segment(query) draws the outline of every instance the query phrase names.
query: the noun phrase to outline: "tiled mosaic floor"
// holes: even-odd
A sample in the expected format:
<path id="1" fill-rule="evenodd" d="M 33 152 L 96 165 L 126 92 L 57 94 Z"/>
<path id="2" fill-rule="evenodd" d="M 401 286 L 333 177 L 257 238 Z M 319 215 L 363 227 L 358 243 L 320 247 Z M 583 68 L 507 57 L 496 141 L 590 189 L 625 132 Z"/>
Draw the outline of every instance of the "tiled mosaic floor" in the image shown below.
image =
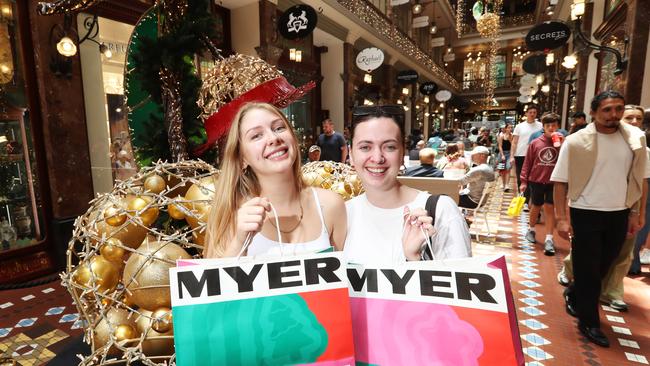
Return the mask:
<path id="1" fill-rule="evenodd" d="M 545 236 L 544 224 L 537 224 L 536 229 L 538 242 L 532 245 L 524 237 L 528 227 L 528 215 L 525 211 L 519 218 L 507 217 L 507 208 L 514 194 L 504 192 L 497 187 L 488 201 L 488 222 L 491 233 L 487 236 L 487 228 L 480 214 L 470 229 L 474 233 L 477 229 L 481 234 L 481 241 L 473 243 L 474 255 L 502 253 L 508 257 L 509 271 L 522 341 L 527 366 L 552 365 L 617 365 L 638 365 L 649 364 L 650 354 L 650 274 L 646 265 L 641 276 L 625 279 L 625 300 L 630 306 L 629 312 L 619 312 L 605 305 L 601 306 L 601 327 L 610 340 L 611 347 L 606 349 L 593 345 L 578 332 L 575 319 L 565 312 L 562 296 L 563 287 L 558 284 L 556 277 L 562 266 L 562 260 L 569 250 L 569 243 L 556 237 L 556 255 L 551 257 L 545 256 L 540 240 Z"/>
<path id="2" fill-rule="evenodd" d="M 597 366 L 641 365 L 650 363 L 650 274 L 646 265 L 642 276 L 625 279 L 625 300 L 630 306 L 630 312 L 622 313 L 602 305 L 601 320 L 603 329 L 612 343 L 611 348 L 606 349 L 595 346 L 582 337 L 577 330 L 574 318 L 565 313 L 562 292 L 564 288 L 557 283 L 556 276 L 561 267 L 561 261 L 568 251 L 568 243 L 556 239 L 557 254 L 553 257 L 544 256 L 540 243 L 534 244 L 528 243 L 524 237 L 527 226 L 527 214 L 523 213 L 519 218 L 511 218 L 506 215 L 508 205 L 513 196 L 496 188 L 488 202 L 488 219 L 491 235 L 487 235 L 487 228 L 481 214 L 477 216 L 471 230 L 479 230 L 482 234 L 478 242 L 473 235 L 473 250 L 475 256 L 501 253 L 506 256 L 526 362 L 527 366 L 553 365 L 570 366 L 586 365 Z M 36 365 L 45 364 L 79 337 L 82 333 L 77 313 L 69 295 L 57 282 L 31 288 L 0 292 L 0 365 L 5 366 L 3 359 L 11 358 L 16 361 L 16 365 Z M 537 239 L 543 238 L 545 233 L 542 225 L 537 225 Z"/>

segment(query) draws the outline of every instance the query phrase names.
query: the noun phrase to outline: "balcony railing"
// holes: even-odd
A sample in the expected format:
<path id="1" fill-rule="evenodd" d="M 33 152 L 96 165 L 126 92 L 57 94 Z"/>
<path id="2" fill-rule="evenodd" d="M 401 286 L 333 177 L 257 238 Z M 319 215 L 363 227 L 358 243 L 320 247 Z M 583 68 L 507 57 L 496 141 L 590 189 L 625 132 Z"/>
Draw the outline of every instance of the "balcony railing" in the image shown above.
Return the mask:
<path id="1" fill-rule="evenodd" d="M 508 28 L 512 28 L 531 25 L 535 25 L 535 16 L 534 12 L 529 14 L 520 14 L 508 16 L 501 16 L 501 28 L 506 31 Z M 471 21 L 464 24 L 463 29 L 463 34 L 474 33 L 478 32 L 476 28 L 476 23 L 473 18 Z"/>
<path id="2" fill-rule="evenodd" d="M 521 76 L 517 75 L 518 76 L 496 78 L 496 90 L 499 91 L 517 89 L 520 87 L 520 82 Z M 474 79 L 472 80 L 466 80 L 462 82 L 462 92 L 481 92 L 485 90 L 486 79 Z"/>

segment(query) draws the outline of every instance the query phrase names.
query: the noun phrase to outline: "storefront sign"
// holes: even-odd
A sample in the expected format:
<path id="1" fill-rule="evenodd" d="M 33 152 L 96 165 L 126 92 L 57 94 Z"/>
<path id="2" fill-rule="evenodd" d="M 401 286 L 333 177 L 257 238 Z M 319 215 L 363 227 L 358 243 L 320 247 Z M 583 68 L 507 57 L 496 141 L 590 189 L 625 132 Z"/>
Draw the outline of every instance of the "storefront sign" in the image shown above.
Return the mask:
<path id="1" fill-rule="evenodd" d="M 531 56 L 524 60 L 522 67 L 525 72 L 536 75 L 545 72 L 547 68 L 546 61 L 546 56 L 542 54 L 543 55 L 535 55 Z"/>
<path id="2" fill-rule="evenodd" d="M 448 53 L 443 56 L 443 61 L 448 62 L 450 62 L 455 60 L 455 54 L 453 53 Z"/>
<path id="3" fill-rule="evenodd" d="M 434 93 L 438 90 L 438 85 L 432 82 L 426 82 L 421 84 L 419 90 L 421 94 L 426 95 L 430 95 Z"/>
<path id="4" fill-rule="evenodd" d="M 282 14 L 278 20 L 278 29 L 282 36 L 287 39 L 297 39 L 306 37 L 314 30 L 317 24 L 317 19 L 318 19 L 316 11 L 311 7 L 307 5 L 297 5 L 288 9 Z"/>
<path id="5" fill-rule="evenodd" d="M 417 81 L 419 76 L 417 72 L 414 70 L 404 70 L 406 71 L 402 71 L 398 72 L 397 77 L 397 82 L 403 84 L 412 83 Z"/>
<path id="6" fill-rule="evenodd" d="M 384 60 L 384 55 L 383 51 L 374 47 L 363 49 L 357 56 L 356 59 L 356 64 L 359 69 L 369 72 L 376 69 L 381 66 Z"/>
<path id="7" fill-rule="evenodd" d="M 445 102 L 452 98 L 452 94 L 450 91 L 446 90 L 441 90 L 437 92 L 435 96 L 436 100 L 440 102 Z"/>
<path id="8" fill-rule="evenodd" d="M 571 33 L 570 28 L 565 24 L 561 22 L 545 22 L 530 30 L 526 37 L 526 45 L 529 50 L 534 51 L 546 51 L 555 49 L 564 45 L 569 40 Z"/>
<path id="9" fill-rule="evenodd" d="M 445 39 L 446 38 L 442 37 L 431 38 L 431 47 L 440 47 L 444 45 L 445 43 Z"/>
<path id="10" fill-rule="evenodd" d="M 421 16 L 419 17 L 413 18 L 412 23 L 412 27 L 415 28 L 421 28 L 429 26 L 429 17 L 427 16 Z"/>

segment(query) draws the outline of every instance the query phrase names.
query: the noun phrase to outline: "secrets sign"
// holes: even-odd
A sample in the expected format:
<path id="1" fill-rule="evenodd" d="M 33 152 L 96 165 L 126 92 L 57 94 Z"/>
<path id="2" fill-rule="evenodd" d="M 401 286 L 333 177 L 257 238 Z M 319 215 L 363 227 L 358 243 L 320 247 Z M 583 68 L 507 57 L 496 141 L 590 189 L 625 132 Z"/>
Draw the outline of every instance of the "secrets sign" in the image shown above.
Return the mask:
<path id="1" fill-rule="evenodd" d="M 571 33 L 570 28 L 565 24 L 561 22 L 550 22 L 545 22 L 537 26 L 530 30 L 526 37 L 526 45 L 529 50 L 534 51 L 546 51 L 555 49 L 561 47 L 569 40 Z"/>

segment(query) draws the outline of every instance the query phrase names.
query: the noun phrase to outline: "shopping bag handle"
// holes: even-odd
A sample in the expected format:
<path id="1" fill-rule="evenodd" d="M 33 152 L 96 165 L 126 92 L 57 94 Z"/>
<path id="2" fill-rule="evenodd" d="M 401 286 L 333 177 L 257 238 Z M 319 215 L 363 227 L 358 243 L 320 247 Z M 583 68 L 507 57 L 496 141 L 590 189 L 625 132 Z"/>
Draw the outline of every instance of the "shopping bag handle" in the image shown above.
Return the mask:
<path id="1" fill-rule="evenodd" d="M 432 259 L 432 260 L 436 260 L 433 250 L 431 239 L 427 234 L 425 230 L 420 226 L 420 230 L 425 240 L 421 248 L 421 252 L 423 251 L 425 244 L 429 249 L 431 253 Z M 404 233 L 407 225 L 403 225 L 403 226 L 402 237 Z M 406 215 L 404 215 L 404 219 L 406 219 Z M 431 224 L 435 226 L 435 222 Z M 393 258 L 393 262 L 395 262 L 395 258 Z M 434 229 L 434 235 L 436 234 Z"/>
<path id="2" fill-rule="evenodd" d="M 283 255 L 284 250 L 284 245 L 282 239 L 280 229 L 279 231 L 280 226 L 278 217 L 277 212 L 271 202 L 268 202 L 274 215 L 274 218 L 276 223 L 275 227 L 276 227 L 278 239 L 280 246 L 281 258 Z M 238 261 L 249 246 L 252 241 L 253 236 L 254 236 L 253 232 L 248 232 L 242 248 L 236 258 Z"/>

